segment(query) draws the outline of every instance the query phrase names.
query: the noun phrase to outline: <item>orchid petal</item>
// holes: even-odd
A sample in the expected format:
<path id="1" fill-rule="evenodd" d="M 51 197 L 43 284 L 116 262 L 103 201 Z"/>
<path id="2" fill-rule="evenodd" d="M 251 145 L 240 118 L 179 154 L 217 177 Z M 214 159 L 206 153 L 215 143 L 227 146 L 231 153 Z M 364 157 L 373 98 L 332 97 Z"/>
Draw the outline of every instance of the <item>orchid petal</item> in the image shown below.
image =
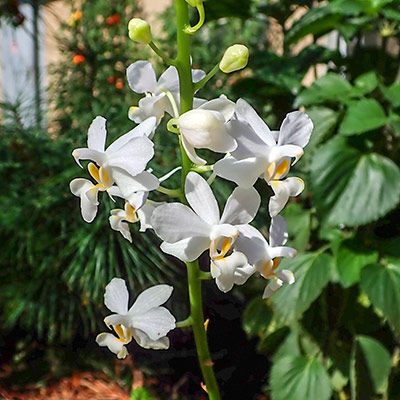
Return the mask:
<path id="1" fill-rule="evenodd" d="M 139 191 L 134 193 L 133 193 L 126 199 L 131 205 L 135 210 L 135 211 L 139 209 L 143 206 L 147 199 L 149 193 L 146 191 Z"/>
<path id="2" fill-rule="evenodd" d="M 235 271 L 239 268 L 247 266 L 247 260 L 244 254 L 237 252 L 233 252 L 230 256 L 220 259 L 216 259 L 211 261 L 211 275 L 216 281 L 217 286 L 221 291 L 225 293 L 231 290 L 234 284 Z"/>
<path id="3" fill-rule="evenodd" d="M 107 167 L 117 167 L 127 171 L 130 175 L 134 176 L 140 173 L 145 169 L 147 164 L 154 154 L 153 143 L 147 137 L 143 136 L 144 137 L 134 138 L 129 141 L 123 146 L 118 149 L 118 151 L 114 151 L 110 154 L 105 153 L 108 155 Z"/>
<path id="4" fill-rule="evenodd" d="M 242 224 L 246 224 L 252 221 L 257 213 L 260 206 L 261 200 L 257 190 L 252 187 L 247 189 L 239 187 L 235 189 L 227 200 L 220 223 L 228 223 L 233 225 Z"/>
<path id="5" fill-rule="evenodd" d="M 270 198 L 269 207 L 269 212 L 271 217 L 275 217 L 284 207 L 287 203 L 290 197 L 294 197 L 300 194 L 304 189 L 304 182 L 299 178 L 295 177 L 291 177 L 281 181 L 276 181 L 274 180 L 270 182 L 270 185 L 273 190 L 275 195 Z"/>
<path id="6" fill-rule="evenodd" d="M 271 146 L 263 141 L 253 130 L 250 125 L 244 122 L 237 120 L 233 119 L 226 124 L 227 132 L 231 136 L 237 141 L 238 145 L 236 149 L 231 153 L 235 158 L 240 159 L 248 158 L 252 157 L 267 158 L 270 150 Z"/>
<path id="7" fill-rule="evenodd" d="M 281 280 L 277 279 L 272 279 L 271 281 L 266 287 L 263 293 L 262 298 L 265 299 L 270 297 L 278 290 L 282 287 L 283 283 Z"/>
<path id="8" fill-rule="evenodd" d="M 254 157 L 245 159 L 239 161 L 232 157 L 228 157 L 220 160 L 214 165 L 214 172 L 219 176 L 223 178 L 234 182 L 244 188 L 249 188 L 253 186 L 265 168 L 266 160 Z"/>
<path id="9" fill-rule="evenodd" d="M 163 304 L 168 300 L 172 293 L 174 287 L 164 284 L 160 284 L 151 287 L 145 290 L 141 293 L 139 295 L 132 306 L 129 310 L 129 314 L 132 316 L 140 315 L 145 313 L 153 308 L 158 307 Z"/>
<path id="10" fill-rule="evenodd" d="M 239 99 L 236 104 L 236 115 L 240 121 L 248 123 L 254 131 L 261 139 L 264 142 L 269 146 L 277 145 L 273 137 L 269 128 L 256 112 L 245 100 Z"/>
<path id="11" fill-rule="evenodd" d="M 115 167 L 112 170 L 112 176 L 119 188 L 124 198 L 128 198 L 134 193 L 140 191 L 150 191 L 154 190 L 159 187 L 159 182 L 157 178 L 149 172 L 145 171 L 133 177 L 128 173 L 125 170 Z"/>
<path id="12" fill-rule="evenodd" d="M 109 218 L 110 228 L 121 233 L 123 237 L 131 243 L 132 243 L 132 237 L 130 232 L 129 227 L 127 222 L 123 222 L 126 220 L 126 216 L 115 215 L 111 215 Z M 116 210 L 111 210 L 114 211 Z"/>
<path id="13" fill-rule="evenodd" d="M 151 340 L 146 333 L 138 329 L 133 329 L 133 330 L 132 334 L 134 338 L 138 345 L 146 349 L 162 350 L 167 349 L 169 348 L 170 344 L 169 338 L 167 337 L 163 337 L 157 340 Z"/>
<path id="14" fill-rule="evenodd" d="M 203 70 L 199 69 L 192 69 L 192 79 L 193 83 L 197 83 L 198 82 L 206 76 L 206 74 Z"/>
<path id="15" fill-rule="evenodd" d="M 173 93 L 175 92 L 178 93 L 179 91 L 179 77 L 178 72 L 176 68 L 172 66 L 169 66 L 161 75 L 157 83 L 157 90 L 160 91 L 164 89 L 169 91 Z"/>
<path id="16" fill-rule="evenodd" d="M 151 229 L 153 228 L 150 222 L 151 220 L 152 215 L 156 207 L 157 207 L 162 204 L 166 204 L 163 202 L 156 202 L 148 200 L 141 208 L 137 210 L 137 212 L 140 222 L 140 227 L 139 231 L 142 232 L 146 231 L 146 229 Z"/>
<path id="17" fill-rule="evenodd" d="M 136 127 L 120 137 L 116 140 L 108 147 L 106 151 L 107 155 L 110 155 L 114 153 L 118 153 L 123 147 L 133 139 L 138 138 L 151 136 L 151 135 L 154 130 L 156 126 L 156 117 L 149 117 L 138 125 Z"/>
<path id="18" fill-rule="evenodd" d="M 129 295 L 128 290 L 126 284 L 124 280 L 120 278 L 113 278 L 110 282 L 105 289 L 104 302 L 107 308 L 111 311 L 115 313 L 122 314 L 126 314 L 128 310 Z"/>
<path id="19" fill-rule="evenodd" d="M 174 243 L 163 242 L 160 247 L 163 252 L 171 255 L 185 262 L 191 262 L 195 260 L 208 248 L 210 244 L 210 240 L 208 237 L 200 236 L 196 236 L 183 239 Z"/>
<path id="20" fill-rule="evenodd" d="M 96 338 L 96 343 L 103 347 L 108 347 L 108 348 L 112 353 L 116 354 L 119 359 L 125 359 L 128 354 L 128 352 L 123 342 L 121 341 L 116 337 L 110 333 L 100 333 Z"/>
<path id="21" fill-rule="evenodd" d="M 237 227 L 240 233 L 238 237 L 235 242 L 235 251 L 241 252 L 245 254 L 247 258 L 249 263 L 253 265 L 259 260 L 268 257 L 268 253 L 267 252 L 269 247 L 268 243 L 261 233 L 255 228 L 249 225 L 238 225 Z"/>
<path id="22" fill-rule="evenodd" d="M 200 165 L 204 165 L 208 162 L 207 161 L 199 157 L 196 153 L 194 148 L 186 139 L 182 134 L 181 138 L 184 149 L 189 159 L 194 163 Z"/>
<path id="23" fill-rule="evenodd" d="M 88 141 L 87 139 L 88 148 L 100 152 L 104 152 L 107 132 L 106 129 L 106 119 L 101 116 L 97 116 L 92 122 L 88 130 Z"/>
<path id="24" fill-rule="evenodd" d="M 300 147 L 296 145 L 282 145 L 280 146 L 275 146 L 271 149 L 269 154 L 268 159 L 271 162 L 279 162 L 282 158 L 287 157 L 291 157 L 295 158 L 295 159 L 292 164 L 293 165 L 299 160 L 304 153 L 304 150 Z"/>
<path id="25" fill-rule="evenodd" d="M 79 148 L 74 150 L 73 149 L 72 155 L 77 163 L 81 168 L 83 168 L 80 162 L 80 160 L 90 160 L 94 161 L 100 166 L 101 166 L 105 163 L 107 159 L 105 154 L 102 152 L 97 151 L 92 149 L 84 148 Z"/>
<path id="26" fill-rule="evenodd" d="M 281 271 L 277 271 L 275 274 L 282 282 L 290 285 L 294 283 L 295 282 L 295 278 L 293 272 L 289 270 L 279 270 Z"/>
<path id="27" fill-rule="evenodd" d="M 185 187 L 185 195 L 190 206 L 202 220 L 211 225 L 217 224 L 219 220 L 219 210 L 217 202 L 211 189 L 207 181 L 198 174 L 194 172 L 189 172 L 186 178 Z"/>
<path id="28" fill-rule="evenodd" d="M 200 106 L 199 109 L 204 109 L 208 110 L 217 111 L 221 113 L 224 117 L 225 121 L 227 121 L 231 119 L 235 111 L 235 103 L 228 99 L 227 98 L 226 96 L 222 95 L 221 97 L 208 101 Z"/>
<path id="29" fill-rule="evenodd" d="M 285 245 L 288 239 L 287 224 L 286 220 L 282 216 L 278 215 L 271 219 L 271 223 L 269 232 L 270 234 L 269 238 L 271 247 L 281 246 Z"/>
<path id="30" fill-rule="evenodd" d="M 275 247 L 270 247 L 268 250 L 269 255 L 271 259 L 278 258 L 293 258 L 297 255 L 297 251 L 293 248 L 284 246 L 277 246 Z"/>
<path id="31" fill-rule="evenodd" d="M 174 329 L 176 325 L 174 316 L 170 312 L 170 311 L 163 307 L 156 307 L 147 311 L 146 313 L 138 315 L 131 315 L 131 319 L 130 326 L 135 329 L 139 329 L 148 335 L 151 340 L 157 340 L 165 336 L 170 330 Z"/>
<path id="32" fill-rule="evenodd" d="M 288 144 L 296 145 L 303 148 L 308 144 L 313 128 L 313 123 L 310 117 L 306 113 L 299 111 L 288 113 L 281 126 L 277 146 Z"/>
<path id="33" fill-rule="evenodd" d="M 139 60 L 129 66 L 126 71 L 128 83 L 130 87 L 134 92 L 139 93 L 144 93 L 146 92 L 155 93 L 157 86 L 156 76 L 155 72 L 151 63 L 147 61 Z"/>
<path id="34" fill-rule="evenodd" d="M 171 203 L 161 205 L 154 210 L 151 220 L 151 224 L 157 235 L 163 240 L 169 243 L 174 243 L 184 239 L 196 236 L 208 237 L 211 229 L 210 225 L 205 222 L 188 207 L 180 203 Z"/>
<path id="35" fill-rule="evenodd" d="M 93 185 L 91 181 L 82 178 L 78 178 L 71 181 L 70 186 L 70 190 L 75 196 L 80 197 L 80 203 L 81 213 L 83 218 L 85 222 L 91 223 L 94 219 L 97 213 L 98 204 L 98 192 L 100 188 Z"/>

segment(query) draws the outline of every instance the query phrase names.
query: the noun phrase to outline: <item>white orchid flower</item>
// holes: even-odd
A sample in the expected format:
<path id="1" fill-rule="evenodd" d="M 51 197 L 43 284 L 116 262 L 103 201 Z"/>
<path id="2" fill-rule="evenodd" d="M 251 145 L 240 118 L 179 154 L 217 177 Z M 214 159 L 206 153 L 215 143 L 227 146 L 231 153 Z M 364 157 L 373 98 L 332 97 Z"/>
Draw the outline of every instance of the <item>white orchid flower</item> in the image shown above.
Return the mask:
<path id="1" fill-rule="evenodd" d="M 237 146 L 236 140 L 228 134 L 226 124 L 233 116 L 235 109 L 235 104 L 222 95 L 220 98 L 209 101 L 205 103 L 196 109 L 187 112 L 181 115 L 178 119 L 178 124 L 182 140 L 182 144 L 190 160 L 195 163 L 201 165 L 206 164 L 206 160 L 202 159 L 196 154 L 195 149 L 205 148 L 215 152 L 224 153 L 233 151 Z"/>
<path id="2" fill-rule="evenodd" d="M 154 129 L 156 124 L 156 119 L 153 117 L 149 118 L 127 133 L 116 140 L 105 150 L 106 136 L 106 119 L 98 115 L 93 121 L 88 130 L 88 147 L 75 149 L 72 154 L 78 164 L 82 167 L 79 160 L 90 160 L 94 161 L 108 173 L 120 189 L 122 194 L 125 198 L 129 197 L 132 193 L 139 191 L 148 191 L 156 189 L 159 185 L 158 179 L 153 175 L 145 170 L 147 164 L 154 155 L 154 145 L 148 137 Z"/>
<path id="3" fill-rule="evenodd" d="M 308 143 L 313 127 L 312 121 L 305 113 L 298 111 L 289 113 L 284 120 L 279 131 L 271 131 L 250 105 L 242 99 L 238 99 L 235 111 L 235 117 L 227 125 L 229 134 L 236 139 L 238 146 L 232 153 L 232 157 L 225 158 L 217 162 L 214 169 L 217 175 L 232 181 L 243 187 L 253 186 L 258 178 L 262 177 L 268 182 L 272 179 L 285 176 L 290 168 L 290 159 L 294 158 L 294 164 L 304 154 L 303 148 Z"/>
<path id="4" fill-rule="evenodd" d="M 93 163 L 89 163 L 88 168 L 90 174 L 97 184 L 93 184 L 90 180 L 82 178 L 73 179 L 70 183 L 70 190 L 75 196 L 80 197 L 80 203 L 81 213 L 84 220 L 89 223 L 93 221 L 97 213 L 99 203 L 98 200 L 98 193 L 106 191 L 110 197 L 115 196 L 121 197 L 122 195 L 118 187 L 113 185 L 114 182 L 105 168 L 99 168 Z"/>
<path id="5" fill-rule="evenodd" d="M 252 275 L 256 272 L 255 267 L 249 264 L 246 256 L 242 253 L 237 251 L 233 251 L 232 254 L 226 257 L 217 257 L 211 260 L 211 265 L 210 269 L 211 275 L 215 280 L 218 288 L 225 293 L 231 290 L 234 285 L 243 285 L 248 279 Z"/>
<path id="6" fill-rule="evenodd" d="M 260 275 L 266 279 L 271 279 L 273 282 L 268 285 L 263 294 L 263 298 L 268 297 L 285 283 L 290 284 L 294 283 L 295 279 L 293 273 L 289 270 L 277 270 L 282 258 L 285 257 L 292 258 L 296 256 L 297 252 L 295 249 L 283 246 L 287 243 L 287 224 L 285 220 L 282 216 L 277 216 L 271 219 L 270 234 L 270 244 L 257 229 L 249 225 L 239 226 L 240 235 L 235 245 L 235 249 L 246 254 L 248 259 L 249 264 L 253 265 L 255 269 Z"/>
<path id="7" fill-rule="evenodd" d="M 135 122 L 139 123 L 152 116 L 156 117 L 157 125 L 166 112 L 174 117 L 173 107 L 167 96 L 167 92 L 171 93 L 178 108 L 180 103 L 179 98 L 179 76 L 176 68 L 171 66 L 163 73 L 157 81 L 155 72 L 151 63 L 147 61 L 140 60 L 130 65 L 127 69 L 127 78 L 130 88 L 135 92 L 140 94 L 145 93 L 145 97 L 139 100 L 138 107 L 131 107 L 129 111 L 129 118 Z M 199 82 L 205 75 L 204 71 L 200 70 L 192 70 L 192 78 L 193 82 Z M 194 99 L 194 107 L 201 104 L 206 100 Z"/>
<path id="8" fill-rule="evenodd" d="M 175 319 L 171 313 L 165 308 L 160 306 L 169 299 L 172 292 L 173 287 L 163 284 L 154 286 L 142 292 L 137 298 L 133 305 L 128 309 L 129 298 L 129 294 L 124 280 L 119 278 L 113 278 L 106 288 L 104 299 L 106 307 L 114 313 L 103 320 L 108 327 L 114 329 L 118 336 L 117 338 L 110 334 L 103 333 L 97 336 L 96 341 L 102 346 L 106 346 L 120 358 L 124 358 L 128 354 L 123 345 L 129 343 L 132 337 L 142 347 L 156 349 L 165 349 L 169 348 L 169 340 L 166 336 L 170 330 L 175 329 Z M 120 341 L 122 345 L 118 343 Z"/>
<path id="9" fill-rule="evenodd" d="M 191 208 L 180 203 L 172 203 L 161 205 L 154 210 L 151 220 L 151 224 L 156 233 L 163 241 L 161 248 L 165 253 L 173 255 L 183 261 L 194 261 L 208 248 L 212 262 L 211 269 L 213 276 L 217 279 L 218 285 L 223 291 L 230 290 L 232 284 L 242 281 L 240 277 L 241 272 L 234 273 L 240 265 L 244 271 L 248 270 L 246 258 L 233 253 L 235 242 L 239 235 L 238 226 L 246 225 L 256 216 L 260 203 L 260 196 L 254 188 L 236 188 L 228 199 L 221 217 L 217 202 L 209 185 L 200 175 L 192 171 L 186 177 L 185 190 L 186 198 Z"/>
<path id="10" fill-rule="evenodd" d="M 112 229 L 120 232 L 125 239 L 132 243 L 132 239 L 128 224 L 129 223 L 135 223 L 140 221 L 140 232 L 144 232 L 147 228 L 152 228 L 150 224 L 150 219 L 153 212 L 156 207 L 165 203 L 147 200 L 148 192 L 142 192 L 133 193 L 125 203 L 124 209 L 115 209 L 111 210 L 111 215 L 109 218 L 110 225 Z"/>

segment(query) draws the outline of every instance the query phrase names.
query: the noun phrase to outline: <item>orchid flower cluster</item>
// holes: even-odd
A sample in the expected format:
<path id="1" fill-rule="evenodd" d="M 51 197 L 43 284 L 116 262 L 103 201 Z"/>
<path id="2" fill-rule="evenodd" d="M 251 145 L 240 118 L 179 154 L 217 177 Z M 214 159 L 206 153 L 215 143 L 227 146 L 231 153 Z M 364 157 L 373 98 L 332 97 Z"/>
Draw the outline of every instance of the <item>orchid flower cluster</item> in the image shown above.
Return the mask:
<path id="1" fill-rule="evenodd" d="M 277 131 L 271 130 L 250 105 L 243 98 L 233 102 L 224 95 L 208 101 L 193 95 L 219 70 L 228 73 L 245 68 L 249 53 L 244 45 L 235 45 L 228 48 L 220 62 L 209 74 L 191 67 L 191 57 L 185 59 L 186 71 L 178 55 L 177 60 L 171 60 L 157 48 L 152 39 L 149 25 L 144 21 L 134 18 L 129 25 L 129 36 L 135 41 L 148 44 L 170 65 L 158 79 L 151 63 L 143 60 L 135 62 L 127 68 L 127 78 L 130 88 L 138 94 L 144 94 L 137 106 L 129 108 L 129 118 L 138 125 L 106 148 L 106 119 L 100 116 L 94 119 L 88 130 L 87 147 L 74 150 L 72 155 L 82 168 L 81 160 L 90 160 L 87 167 L 92 180 L 82 178 L 74 179 L 70 184 L 71 193 L 80 198 L 81 217 L 87 222 L 92 222 L 97 214 L 100 192 L 105 192 L 115 202 L 122 200 L 125 206 L 112 210 L 109 217 L 110 227 L 132 243 L 130 225 L 140 221 L 140 231 L 151 230 L 162 240 L 160 250 L 186 263 L 189 269 L 198 268 L 196 261 L 205 251 L 209 255 L 209 264 L 206 271 L 198 269 L 194 276 L 197 280 L 214 279 L 218 289 L 225 293 L 237 285 L 243 285 L 253 274 L 269 281 L 263 293 L 263 298 L 269 297 L 284 284 L 294 284 L 295 278 L 291 270 L 279 269 L 281 258 L 294 258 L 296 250 L 285 245 L 288 238 L 286 221 L 280 214 L 290 198 L 297 196 L 305 189 L 301 178 L 289 176 L 291 166 L 299 160 L 314 128 L 311 120 L 304 112 L 295 111 L 288 114 Z M 167 309 L 161 306 L 171 295 L 172 287 L 164 284 L 145 290 L 128 311 L 128 292 L 123 279 L 115 278 L 106 287 L 105 304 L 114 314 L 105 318 L 105 324 L 117 334 L 103 333 L 96 338 L 100 346 L 106 346 L 120 358 L 127 356 L 126 344 L 133 338 L 144 348 L 164 349 L 169 347 L 168 332 L 176 326 L 175 319 Z M 163 177 L 156 177 L 147 166 L 154 155 L 153 138 L 159 125 L 167 115 L 167 130 L 177 135 L 182 153 L 182 166 L 171 166 L 171 172 Z M 273 195 L 265 204 L 271 217 L 268 239 L 251 224 L 263 202 L 254 186 L 259 178 L 272 189 Z M 179 13 L 190 5 L 198 9 L 201 17 L 202 1 L 176 0 L 178 19 L 178 51 L 183 51 L 183 39 L 179 43 L 179 36 L 193 34 L 197 29 L 179 21 Z M 218 184 L 218 178 L 235 182 L 236 187 L 227 200 L 221 213 L 211 186 Z M 175 190 L 164 188 L 161 183 L 178 171 L 182 176 L 182 187 Z M 157 202 L 150 200 L 155 190 L 172 197 L 181 198 L 181 202 Z M 221 157 L 213 166 L 196 153 L 201 149 L 207 149 Z M 195 317 L 192 313 L 185 326 L 193 325 L 195 332 Z M 188 86 L 191 92 L 188 100 Z"/>

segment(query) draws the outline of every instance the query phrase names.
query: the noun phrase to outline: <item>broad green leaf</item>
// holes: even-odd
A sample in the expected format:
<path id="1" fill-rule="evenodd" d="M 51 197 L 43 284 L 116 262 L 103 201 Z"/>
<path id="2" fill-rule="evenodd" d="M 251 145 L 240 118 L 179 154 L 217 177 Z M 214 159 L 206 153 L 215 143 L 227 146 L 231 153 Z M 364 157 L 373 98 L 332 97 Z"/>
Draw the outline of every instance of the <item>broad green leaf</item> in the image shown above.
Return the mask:
<path id="1" fill-rule="evenodd" d="M 384 346 L 376 340 L 368 336 L 358 335 L 355 340 L 351 363 L 352 368 L 350 376 L 351 378 L 352 400 L 366 400 L 376 398 L 376 393 L 382 394 L 386 388 L 391 368 L 391 356 Z"/>
<path id="2" fill-rule="evenodd" d="M 289 203 L 282 212 L 282 213 L 288 224 L 288 228 L 289 238 L 288 245 L 295 248 L 299 251 L 305 250 L 309 242 L 311 227 L 311 214 L 309 210 L 304 210 L 299 204 L 293 203 Z"/>
<path id="3" fill-rule="evenodd" d="M 272 312 L 271 308 L 267 305 L 266 301 L 261 298 L 261 296 L 257 296 L 256 298 L 252 299 L 246 307 L 243 316 L 243 328 L 248 336 L 261 336 L 267 329 L 272 318 Z"/>
<path id="4" fill-rule="evenodd" d="M 352 102 L 348 108 L 339 130 L 339 134 L 349 135 L 363 133 L 380 127 L 384 125 L 389 121 L 381 105 L 375 99 L 363 99 L 353 103 Z"/>
<path id="5" fill-rule="evenodd" d="M 305 155 L 309 154 L 310 150 L 313 151 L 315 147 L 323 142 L 332 132 L 337 123 L 338 117 L 338 113 L 330 108 L 320 106 L 316 106 L 311 108 L 307 109 L 307 113 L 310 117 L 314 124 L 314 128 L 311 136 L 310 141 L 307 147 Z"/>
<path id="6" fill-rule="evenodd" d="M 369 264 L 376 262 L 378 259 L 378 253 L 367 249 L 356 239 L 351 239 L 347 240 L 344 240 L 341 244 L 336 255 L 336 265 L 340 282 L 344 288 L 346 288 L 360 281 L 360 273 L 363 267 Z"/>
<path id="7" fill-rule="evenodd" d="M 359 150 L 348 145 L 346 139 L 338 137 L 329 141 L 316 152 L 311 165 L 310 184 L 314 202 L 320 215 L 328 225 L 338 225 L 353 226 L 362 225 L 379 219 L 396 206 L 400 199 L 400 170 L 394 162 L 384 156 L 375 153 L 363 154 Z"/>
<path id="8" fill-rule="evenodd" d="M 307 106 L 327 102 L 340 103 L 347 99 L 351 93 L 352 87 L 350 83 L 339 75 L 338 74 L 328 73 L 328 74 L 316 80 L 310 87 L 303 90 L 296 99 L 294 104 L 295 108 L 301 105 Z"/>
<path id="9" fill-rule="evenodd" d="M 329 400 L 332 394 L 332 390 L 329 377 L 327 372 L 323 365 L 316 359 L 309 359 L 302 356 L 293 356 L 288 355 L 278 360 L 273 366 L 271 370 L 270 387 L 271 385 L 272 400 Z"/>
<path id="10" fill-rule="evenodd" d="M 376 74 L 373 70 L 369 72 L 365 73 L 356 78 L 354 82 L 355 86 L 353 90 L 353 93 L 359 95 L 363 95 L 367 94 L 371 92 L 378 86 L 379 82 Z"/>
<path id="11" fill-rule="evenodd" d="M 381 87 L 382 92 L 387 99 L 396 107 L 400 105 L 400 82 L 396 82 L 391 85 L 392 86 L 386 87 Z"/>
<path id="12" fill-rule="evenodd" d="M 373 305 L 382 312 L 392 325 L 397 332 L 400 333 L 400 264 L 391 263 L 387 265 L 375 264 L 366 266 L 361 272 L 361 278 L 360 282 L 362 290 L 365 292 Z"/>
<path id="13" fill-rule="evenodd" d="M 324 253 L 309 253 L 297 256 L 294 260 L 284 260 L 282 263 L 282 268 L 290 269 L 294 274 L 296 279 L 295 283 L 289 286 L 285 286 L 272 296 L 271 300 L 279 318 L 286 322 L 292 321 L 301 317 L 302 314 L 320 294 L 331 278 L 333 269 L 333 257 Z"/>

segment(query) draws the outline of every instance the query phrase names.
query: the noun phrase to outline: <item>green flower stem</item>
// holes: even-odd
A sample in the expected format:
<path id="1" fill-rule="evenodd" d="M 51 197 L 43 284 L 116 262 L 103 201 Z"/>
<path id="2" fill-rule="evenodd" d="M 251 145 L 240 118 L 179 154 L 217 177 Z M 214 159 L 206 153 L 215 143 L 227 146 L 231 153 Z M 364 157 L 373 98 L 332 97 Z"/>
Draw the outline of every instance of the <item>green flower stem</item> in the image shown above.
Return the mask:
<path id="1" fill-rule="evenodd" d="M 219 400 L 221 399 L 217 382 L 212 367 L 213 363 L 210 354 L 208 345 L 206 329 L 204 325 L 204 319 L 202 305 L 202 300 L 200 271 L 197 259 L 195 262 L 186 262 L 188 276 L 189 294 L 192 322 L 192 327 L 194 335 L 200 367 L 204 378 L 206 390 L 210 400 Z"/>
<path id="2" fill-rule="evenodd" d="M 203 173 L 211 171 L 213 171 L 214 165 L 194 165 L 191 169 L 191 170 L 199 173 Z"/>
<path id="3" fill-rule="evenodd" d="M 193 321 L 191 316 L 190 316 L 184 320 L 180 321 L 177 322 L 176 325 L 177 328 L 184 328 L 192 326 L 193 322 Z"/>
<path id="4" fill-rule="evenodd" d="M 213 70 L 209 71 L 205 77 L 196 83 L 194 85 L 194 90 L 195 92 L 204 87 L 207 82 L 219 71 L 219 63 L 218 63 L 211 69 Z"/>
<path id="5" fill-rule="evenodd" d="M 198 260 L 186 263 L 188 276 L 188 285 L 190 305 L 190 315 L 199 362 L 207 392 L 210 400 L 221 400 L 216 379 L 213 371 L 211 358 L 209 350 L 202 306 L 201 279 L 201 272 L 199 268 Z M 192 77 L 190 55 L 190 35 L 184 31 L 189 24 L 188 5 L 185 0 L 175 0 L 175 7 L 177 18 L 177 35 L 178 53 L 175 64 L 179 74 L 180 90 L 180 113 L 182 114 L 192 109 L 193 107 L 194 86 L 192 81 Z M 183 203 L 188 204 L 184 195 L 184 190 L 186 177 L 192 167 L 192 163 L 188 157 L 183 147 L 181 137 L 179 138 L 182 162 L 181 185 L 182 196 L 181 197 Z"/>
<path id="6" fill-rule="evenodd" d="M 205 11 L 203 3 L 202 2 L 196 7 L 199 14 L 199 19 L 198 23 L 194 26 L 187 25 L 185 28 L 185 32 L 189 34 L 193 34 L 195 33 L 201 28 L 205 21 Z"/>
<path id="7" fill-rule="evenodd" d="M 152 40 L 149 44 L 149 45 L 151 48 L 166 64 L 170 65 L 175 66 L 175 60 L 174 60 L 169 57 L 160 49 L 158 47 Z"/>
<path id="8" fill-rule="evenodd" d="M 169 189 L 162 186 L 159 186 L 156 190 L 161 193 L 165 194 L 171 197 L 180 197 L 182 196 L 182 192 L 180 188 L 178 189 Z"/>

